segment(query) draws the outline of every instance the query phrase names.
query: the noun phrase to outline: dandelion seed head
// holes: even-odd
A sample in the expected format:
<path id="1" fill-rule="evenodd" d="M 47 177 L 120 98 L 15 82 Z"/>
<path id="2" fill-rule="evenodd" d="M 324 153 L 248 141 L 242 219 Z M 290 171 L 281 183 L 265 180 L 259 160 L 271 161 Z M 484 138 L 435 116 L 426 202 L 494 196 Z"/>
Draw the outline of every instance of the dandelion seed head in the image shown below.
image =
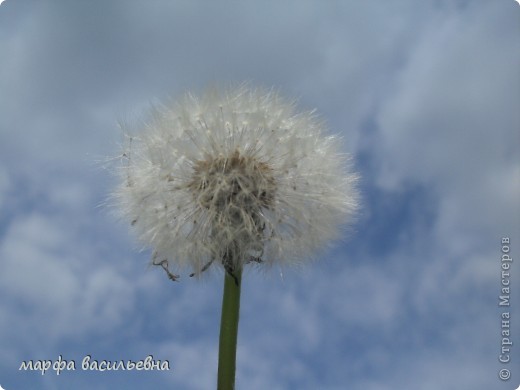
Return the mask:
<path id="1" fill-rule="evenodd" d="M 123 216 L 129 221 L 143 243 L 154 250 L 154 257 L 174 268 L 188 267 L 197 275 L 211 263 L 233 269 L 252 262 L 283 265 L 306 260 L 328 242 L 341 236 L 341 227 L 351 222 L 358 205 L 356 187 L 357 175 L 351 172 L 347 155 L 341 152 L 339 138 L 326 134 L 324 127 L 313 112 L 297 112 L 294 103 L 284 100 L 276 92 L 242 86 L 221 92 L 213 89 L 198 97 L 187 93 L 178 103 L 156 107 L 137 134 L 129 136 L 122 165 L 119 170 L 120 184 L 114 194 Z"/>

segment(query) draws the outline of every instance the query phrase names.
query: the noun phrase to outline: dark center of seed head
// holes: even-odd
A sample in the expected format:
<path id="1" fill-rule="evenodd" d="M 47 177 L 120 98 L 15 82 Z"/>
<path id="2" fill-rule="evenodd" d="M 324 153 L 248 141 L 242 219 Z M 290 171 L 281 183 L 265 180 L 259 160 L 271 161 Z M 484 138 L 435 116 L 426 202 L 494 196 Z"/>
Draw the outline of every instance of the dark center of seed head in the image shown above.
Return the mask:
<path id="1" fill-rule="evenodd" d="M 231 155 L 214 157 L 198 161 L 194 164 L 194 168 L 192 180 L 188 186 L 193 195 L 200 205 L 219 214 L 233 212 L 241 210 L 249 214 L 254 213 L 262 208 L 270 208 L 274 202 L 275 183 L 272 173 L 272 169 L 265 163 L 259 161 L 252 157 L 241 155 L 237 149 Z"/>

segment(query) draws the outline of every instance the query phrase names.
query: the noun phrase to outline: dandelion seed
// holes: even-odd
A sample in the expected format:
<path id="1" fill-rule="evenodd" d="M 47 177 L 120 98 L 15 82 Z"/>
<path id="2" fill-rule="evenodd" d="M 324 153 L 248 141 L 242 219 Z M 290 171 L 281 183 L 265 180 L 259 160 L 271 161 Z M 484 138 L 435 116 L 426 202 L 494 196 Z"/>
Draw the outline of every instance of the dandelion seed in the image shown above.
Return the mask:
<path id="1" fill-rule="evenodd" d="M 168 267 L 180 268 L 189 267 L 195 276 L 216 264 L 232 271 L 252 262 L 266 265 L 295 263 L 307 259 L 327 242 L 340 236 L 340 226 L 350 222 L 357 207 L 356 175 L 349 171 L 348 158 L 341 152 L 337 137 L 326 135 L 324 127 L 313 112 L 296 112 L 295 105 L 282 99 L 276 92 L 242 87 L 221 92 L 212 90 L 199 97 L 188 94 L 176 104 L 155 108 L 140 134 L 130 137 L 128 148 L 123 154 L 126 158 L 121 171 L 121 184 L 116 192 L 122 210 L 143 242 L 154 250 L 159 258 L 167 259 Z"/>

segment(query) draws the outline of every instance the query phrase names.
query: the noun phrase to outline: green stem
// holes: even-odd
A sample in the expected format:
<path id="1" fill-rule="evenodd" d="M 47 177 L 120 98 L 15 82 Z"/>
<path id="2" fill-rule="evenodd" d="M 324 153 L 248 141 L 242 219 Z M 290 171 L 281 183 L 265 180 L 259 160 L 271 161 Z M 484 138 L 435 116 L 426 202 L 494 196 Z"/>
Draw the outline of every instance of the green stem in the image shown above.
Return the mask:
<path id="1" fill-rule="evenodd" d="M 241 278 L 242 270 L 240 269 L 233 272 L 234 277 L 226 271 L 225 276 L 223 297 L 219 346 L 218 383 L 217 390 L 233 390 L 235 386 L 236 353 L 237 339 L 239 316 L 240 300 Z"/>

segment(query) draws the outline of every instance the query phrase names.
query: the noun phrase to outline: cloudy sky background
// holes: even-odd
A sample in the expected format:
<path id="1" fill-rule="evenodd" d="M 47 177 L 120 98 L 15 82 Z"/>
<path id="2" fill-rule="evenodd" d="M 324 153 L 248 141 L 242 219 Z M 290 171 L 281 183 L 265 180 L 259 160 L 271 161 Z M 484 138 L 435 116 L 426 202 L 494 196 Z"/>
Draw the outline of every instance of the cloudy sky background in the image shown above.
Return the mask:
<path id="1" fill-rule="evenodd" d="M 76 389 L 143 388 L 208 389 L 215 388 L 222 281 L 219 274 L 199 282 L 185 278 L 174 284 L 158 269 L 148 268 L 149 252 L 140 252 L 128 226 L 116 220 L 102 204 L 115 181 L 106 167 L 107 156 L 117 156 L 122 136 L 117 121 L 137 122 L 151 102 L 180 95 L 187 89 L 202 91 L 208 84 L 246 81 L 268 87 L 276 85 L 284 96 L 298 97 L 302 109 L 316 108 L 334 132 L 341 133 L 362 177 L 363 210 L 350 238 L 324 254 L 322 260 L 304 269 L 245 274 L 243 289 L 238 354 L 237 383 L 238 389 L 342 389 L 365 390 L 408 389 L 515 389 L 520 383 L 520 250 L 520 71 L 520 6 L 514 1 L 303 1 L 269 2 L 135 1 L 46 1 L 6 0 L 0 7 L 0 385 L 6 389 Z M 500 238 L 509 235 L 515 260 L 512 279 L 513 364 L 499 365 L 500 339 Z M 100 360 L 143 359 L 148 355 L 171 362 L 171 372 L 82 372 L 80 359 L 89 354 Z M 60 374 L 18 371 L 22 360 L 58 359 L 76 360 L 77 371 Z M 499 381 L 498 370 L 513 368 L 510 382 Z"/>

